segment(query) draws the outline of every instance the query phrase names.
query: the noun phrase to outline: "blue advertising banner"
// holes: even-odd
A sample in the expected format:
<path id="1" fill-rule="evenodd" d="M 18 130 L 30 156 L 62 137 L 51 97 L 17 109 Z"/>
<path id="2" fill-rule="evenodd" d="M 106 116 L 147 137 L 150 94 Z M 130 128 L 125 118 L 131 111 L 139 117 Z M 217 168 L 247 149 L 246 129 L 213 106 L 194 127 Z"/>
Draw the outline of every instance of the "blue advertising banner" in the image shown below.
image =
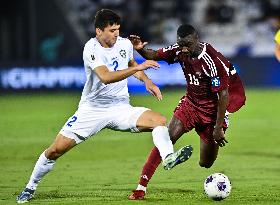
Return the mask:
<path id="1" fill-rule="evenodd" d="M 82 89 L 84 85 L 86 78 L 83 66 L 61 66 L 59 67 L 13 67 L 6 69 L 0 70 L 0 89 L 9 90 L 18 90 L 25 89 L 23 90 L 46 89 Z M 185 80 L 184 75 L 181 69 L 179 64 L 169 65 L 163 62 L 160 62 L 160 69 L 156 70 L 150 69 L 144 72 L 160 87 L 165 86 L 181 85 L 185 85 Z M 133 77 L 130 77 L 128 80 L 129 90 L 133 92 L 137 92 L 145 90 L 144 83 Z"/>
<path id="2" fill-rule="evenodd" d="M 240 70 L 240 75 L 246 86 L 263 87 L 280 87 L 280 64 L 276 59 L 275 57 L 265 57 L 251 58 L 245 57 L 239 56 L 241 57 L 236 57 L 232 59 L 232 61 L 238 70 L 239 68 Z"/>
<path id="3" fill-rule="evenodd" d="M 2 69 L 0 69 L 0 90 L 28 90 L 45 89 L 49 90 L 56 89 L 77 89 L 81 90 L 83 88 L 86 78 L 83 66 L 55 66 L 53 67 L 44 66 L 40 67 L 13 67 Z M 273 57 L 254 58 L 242 57 L 237 57 L 232 59 L 232 61 L 246 86 L 269 87 L 280 87 L 280 63 Z M 164 62 L 159 62 L 160 68 L 157 70 L 150 69 L 144 72 L 153 80 L 153 82 L 160 87 L 169 86 L 184 86 L 186 82 L 185 78 L 180 65 L 178 64 L 169 65 Z M 130 92 L 145 92 L 144 83 L 133 77 L 128 78 L 128 83 Z M 141 60 L 136 60 L 141 64 Z"/>

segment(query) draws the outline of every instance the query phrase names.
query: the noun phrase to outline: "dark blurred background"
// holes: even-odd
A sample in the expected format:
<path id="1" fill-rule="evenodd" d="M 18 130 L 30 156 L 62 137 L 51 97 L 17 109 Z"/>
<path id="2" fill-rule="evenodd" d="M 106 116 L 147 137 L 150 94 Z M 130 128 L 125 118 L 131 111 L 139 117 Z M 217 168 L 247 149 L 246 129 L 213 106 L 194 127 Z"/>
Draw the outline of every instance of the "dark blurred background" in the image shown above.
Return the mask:
<path id="1" fill-rule="evenodd" d="M 0 89 L 6 89 L 53 88 L 45 83 L 33 85 L 31 81 L 38 79 L 43 81 L 47 78 L 55 79 L 53 83 L 53 87 L 61 87 L 69 88 L 77 86 L 82 88 L 84 77 L 84 73 L 79 78 L 75 78 L 76 74 L 80 72 L 83 66 L 82 57 L 83 46 L 90 38 L 95 36 L 93 22 L 95 12 L 102 8 L 111 8 L 122 16 L 121 35 L 126 38 L 129 34 L 137 34 L 153 48 L 165 47 L 176 42 L 176 29 L 182 23 L 189 23 L 194 25 L 199 31 L 202 40 L 211 44 L 234 62 L 247 86 L 259 86 L 280 87 L 280 71 L 279 64 L 274 57 L 273 53 L 275 44 L 274 39 L 274 34 L 280 27 L 280 0 L 197 0 L 193 1 L 179 0 L 2 0 L 0 8 Z M 179 78 L 170 79 L 157 83 L 161 85 L 171 85 L 184 84 L 185 82 L 178 72 L 173 74 Z M 167 64 L 162 64 L 163 75 L 166 69 Z M 135 58 L 140 61 L 142 60 L 135 52 Z M 131 80 L 132 85 L 138 86 L 136 81 Z M 76 79 L 70 80 L 71 76 Z M 68 87 L 66 80 L 70 83 Z"/>

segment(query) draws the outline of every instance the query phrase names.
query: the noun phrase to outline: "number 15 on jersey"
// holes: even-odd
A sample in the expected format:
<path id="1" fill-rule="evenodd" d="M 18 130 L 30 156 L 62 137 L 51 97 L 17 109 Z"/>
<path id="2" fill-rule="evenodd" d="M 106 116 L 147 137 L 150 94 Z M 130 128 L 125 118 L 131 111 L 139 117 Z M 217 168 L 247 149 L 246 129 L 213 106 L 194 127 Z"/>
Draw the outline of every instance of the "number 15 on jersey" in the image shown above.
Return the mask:
<path id="1" fill-rule="evenodd" d="M 199 85 L 199 81 L 197 77 L 195 75 L 189 74 L 188 73 L 189 78 L 189 82 L 192 86 L 192 84 L 197 85 Z"/>

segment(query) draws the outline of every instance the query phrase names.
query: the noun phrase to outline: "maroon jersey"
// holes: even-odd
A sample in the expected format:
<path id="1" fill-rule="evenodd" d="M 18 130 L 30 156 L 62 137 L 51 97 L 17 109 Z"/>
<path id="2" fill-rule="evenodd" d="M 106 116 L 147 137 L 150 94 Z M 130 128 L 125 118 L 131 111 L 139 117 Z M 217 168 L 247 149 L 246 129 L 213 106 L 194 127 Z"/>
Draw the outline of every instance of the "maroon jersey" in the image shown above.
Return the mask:
<path id="1" fill-rule="evenodd" d="M 190 101 L 200 110 L 204 113 L 212 115 L 217 113 L 218 96 L 217 92 L 229 88 L 229 101 L 228 112 L 236 112 L 245 102 L 245 95 L 242 83 L 233 66 L 222 54 L 218 52 L 208 43 L 201 43 L 203 47 L 202 53 L 197 58 L 193 58 L 180 51 L 178 44 L 175 44 L 166 48 L 162 48 L 158 50 L 158 56 L 170 64 L 178 62 L 181 64 L 187 83 L 187 89 L 186 98 Z"/>

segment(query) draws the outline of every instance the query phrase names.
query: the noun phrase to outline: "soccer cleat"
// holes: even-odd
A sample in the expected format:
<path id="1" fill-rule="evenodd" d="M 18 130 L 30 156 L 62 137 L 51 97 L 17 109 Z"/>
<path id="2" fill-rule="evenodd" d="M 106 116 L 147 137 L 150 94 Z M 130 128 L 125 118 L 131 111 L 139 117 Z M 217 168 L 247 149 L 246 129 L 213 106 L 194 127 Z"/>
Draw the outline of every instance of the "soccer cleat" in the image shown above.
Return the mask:
<path id="1" fill-rule="evenodd" d="M 141 190 L 135 190 L 131 191 L 134 192 L 127 198 L 130 200 L 143 200 L 145 195 L 145 191 Z"/>
<path id="2" fill-rule="evenodd" d="M 162 164 L 163 164 L 165 170 L 169 170 L 176 166 L 177 165 L 184 162 L 189 159 L 192 154 L 193 149 L 191 145 L 188 145 L 173 153 L 168 155 L 165 159 Z"/>
<path id="3" fill-rule="evenodd" d="M 23 203 L 29 202 L 33 197 L 35 190 L 30 190 L 32 189 L 25 188 L 18 196 L 16 200 L 18 204 L 19 202 L 20 204 Z"/>

